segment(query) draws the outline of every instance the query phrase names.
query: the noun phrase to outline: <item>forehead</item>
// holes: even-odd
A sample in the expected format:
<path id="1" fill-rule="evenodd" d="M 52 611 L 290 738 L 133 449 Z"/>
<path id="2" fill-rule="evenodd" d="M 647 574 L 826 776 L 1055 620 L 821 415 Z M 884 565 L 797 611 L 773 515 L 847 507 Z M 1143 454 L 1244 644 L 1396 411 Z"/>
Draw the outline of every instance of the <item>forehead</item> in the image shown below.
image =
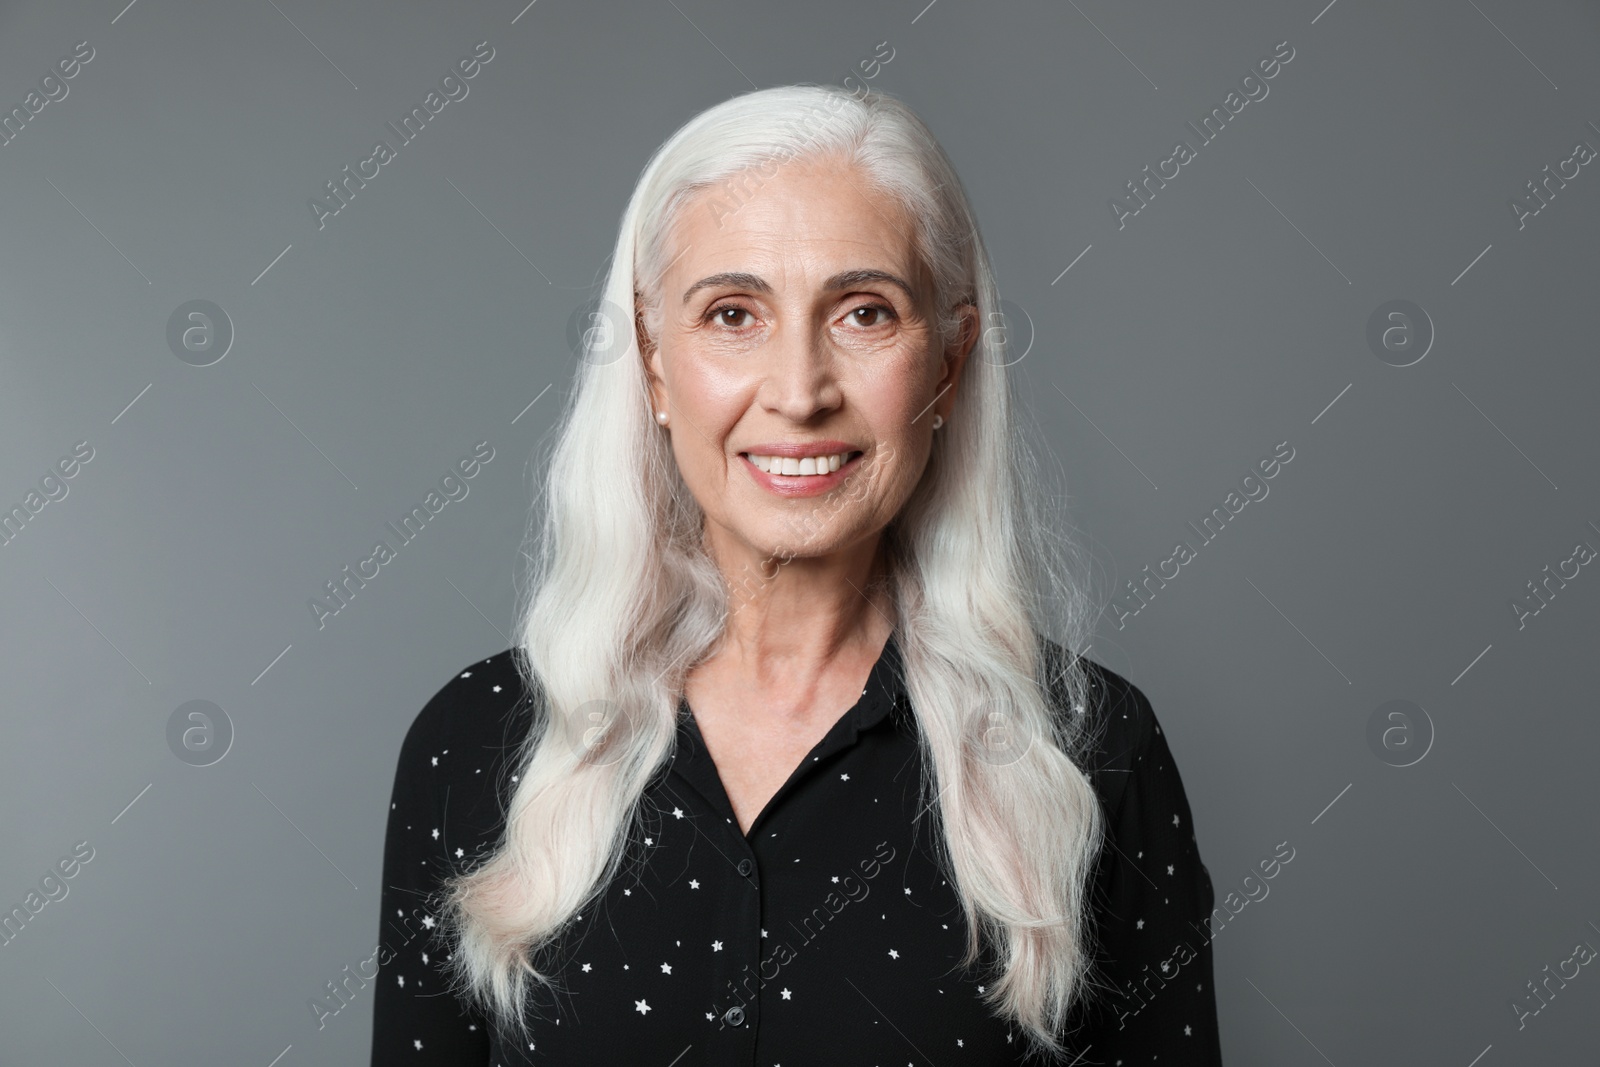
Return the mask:
<path id="1" fill-rule="evenodd" d="M 667 277 L 701 276 L 716 271 L 750 270 L 780 285 L 783 278 L 820 277 L 848 268 L 881 268 L 909 278 L 918 273 L 911 220 L 896 198 L 872 184 L 865 172 L 834 157 L 796 159 L 768 167 L 766 175 L 754 167 L 698 191 L 686 199 L 671 231 L 665 258 L 670 265 Z"/>

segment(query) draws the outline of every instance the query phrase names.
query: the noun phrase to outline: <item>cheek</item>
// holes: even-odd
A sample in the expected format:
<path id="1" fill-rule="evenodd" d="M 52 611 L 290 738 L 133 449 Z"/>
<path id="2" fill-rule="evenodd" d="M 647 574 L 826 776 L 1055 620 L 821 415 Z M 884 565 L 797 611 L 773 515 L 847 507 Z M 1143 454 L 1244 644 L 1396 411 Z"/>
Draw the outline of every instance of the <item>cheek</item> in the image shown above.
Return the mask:
<path id="1" fill-rule="evenodd" d="M 709 512 L 720 512 L 722 499 L 726 494 L 733 475 L 738 473 L 731 468 L 732 461 L 739 461 L 737 456 L 725 461 L 723 452 L 708 442 L 689 422 L 688 413 L 680 407 L 675 411 L 672 423 L 672 449 L 679 473 L 702 508 Z"/>
<path id="2" fill-rule="evenodd" d="M 939 394 L 944 365 L 940 355 L 929 347 L 919 345 L 903 349 L 887 367 L 879 387 L 885 407 L 892 407 L 899 429 L 913 431 L 919 419 L 924 422 L 932 417 L 925 411 Z"/>
<path id="3" fill-rule="evenodd" d="M 751 388 L 740 376 L 698 360 L 681 358 L 667 362 L 665 380 L 670 399 L 669 426 L 674 450 L 681 462 L 703 462 L 696 457 L 721 454 L 731 432 L 751 403 Z"/>
<path id="4" fill-rule="evenodd" d="M 878 497 L 878 505 L 883 511 L 883 521 L 888 522 L 903 508 L 906 502 L 913 494 L 925 473 L 928 459 L 928 451 L 925 445 L 920 448 L 915 447 L 915 442 L 909 442 L 903 446 L 897 446 L 894 454 L 889 460 Z"/>
<path id="5" fill-rule="evenodd" d="M 880 529 L 894 519 L 914 491 L 925 464 L 926 452 L 918 449 L 916 440 L 902 441 L 891 435 L 879 434 L 876 445 L 877 457 L 871 466 L 863 469 L 860 476 L 840 492 L 841 501 L 836 510 L 838 518 L 853 530 Z"/>
<path id="6" fill-rule="evenodd" d="M 760 365 L 759 353 L 735 355 L 722 350 L 707 338 L 696 335 L 671 334 L 663 341 L 662 366 L 665 379 L 675 402 L 701 410 L 703 418 L 716 418 L 713 412 L 752 392 Z"/>

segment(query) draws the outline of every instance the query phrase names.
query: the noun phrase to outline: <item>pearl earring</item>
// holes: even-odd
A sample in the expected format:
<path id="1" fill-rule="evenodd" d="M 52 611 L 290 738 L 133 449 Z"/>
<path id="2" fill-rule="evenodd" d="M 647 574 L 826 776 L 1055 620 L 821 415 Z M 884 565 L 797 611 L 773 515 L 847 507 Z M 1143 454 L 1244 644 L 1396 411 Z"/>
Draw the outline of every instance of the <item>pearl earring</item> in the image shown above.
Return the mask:
<path id="1" fill-rule="evenodd" d="M 936 413 L 932 423 L 932 428 L 936 430 L 942 426 L 944 421 L 942 415 Z"/>
<path id="2" fill-rule="evenodd" d="M 664 411 L 659 411 L 655 413 L 657 421 L 662 425 L 666 425 L 668 418 L 668 414 Z"/>

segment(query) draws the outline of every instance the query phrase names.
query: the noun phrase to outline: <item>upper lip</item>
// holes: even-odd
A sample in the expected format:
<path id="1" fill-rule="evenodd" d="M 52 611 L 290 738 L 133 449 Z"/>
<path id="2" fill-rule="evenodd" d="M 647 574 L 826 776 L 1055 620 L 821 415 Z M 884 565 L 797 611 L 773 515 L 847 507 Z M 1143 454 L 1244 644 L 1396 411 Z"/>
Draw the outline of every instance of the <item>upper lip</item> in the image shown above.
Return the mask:
<path id="1" fill-rule="evenodd" d="M 774 456 L 799 458 L 841 454 L 847 455 L 861 449 L 850 443 L 837 440 L 822 440 L 809 442 L 791 443 L 771 443 L 752 446 L 741 450 L 740 454 Z"/>

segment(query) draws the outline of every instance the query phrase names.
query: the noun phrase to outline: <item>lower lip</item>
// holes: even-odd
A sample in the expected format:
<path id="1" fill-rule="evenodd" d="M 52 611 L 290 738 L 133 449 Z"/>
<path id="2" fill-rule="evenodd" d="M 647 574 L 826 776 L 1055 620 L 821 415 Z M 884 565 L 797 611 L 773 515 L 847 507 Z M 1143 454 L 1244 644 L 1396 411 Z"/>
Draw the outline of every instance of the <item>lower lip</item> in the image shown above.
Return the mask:
<path id="1" fill-rule="evenodd" d="M 839 469 L 826 475 L 776 475 L 763 471 L 753 463 L 747 455 L 740 454 L 740 458 L 747 471 L 759 486 L 780 496 L 798 498 L 823 494 L 840 485 L 853 471 L 864 454 L 859 454 L 842 463 Z"/>

